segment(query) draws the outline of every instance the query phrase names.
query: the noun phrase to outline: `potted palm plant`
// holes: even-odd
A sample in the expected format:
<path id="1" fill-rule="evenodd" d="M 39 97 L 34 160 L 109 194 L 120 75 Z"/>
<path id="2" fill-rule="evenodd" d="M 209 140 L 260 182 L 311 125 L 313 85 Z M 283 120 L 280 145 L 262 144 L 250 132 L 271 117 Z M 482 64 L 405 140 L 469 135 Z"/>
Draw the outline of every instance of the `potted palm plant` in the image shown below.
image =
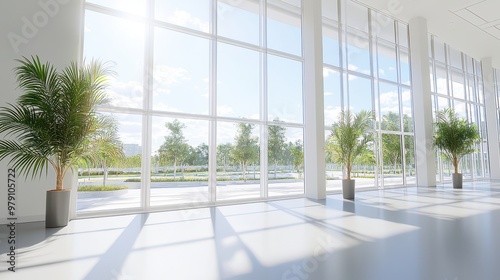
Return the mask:
<path id="1" fill-rule="evenodd" d="M 438 112 L 435 124 L 435 128 L 436 128 L 433 141 L 434 146 L 439 149 L 444 156 L 451 161 L 454 168 L 454 172 L 452 175 L 453 188 L 462 188 L 462 174 L 458 172 L 459 163 L 462 157 L 475 151 L 475 147 L 480 141 L 480 137 L 478 129 L 476 125 L 468 122 L 464 119 L 460 119 L 453 109 L 449 108 Z"/>
<path id="2" fill-rule="evenodd" d="M 63 188 L 63 179 L 68 170 L 75 167 L 77 162 L 83 160 L 93 160 L 97 157 L 89 147 L 90 143 L 89 137 L 96 132 L 102 121 L 96 111 L 96 106 L 104 102 L 107 77 L 109 70 L 100 63 L 93 61 L 85 66 L 80 66 L 76 63 L 72 63 L 59 73 L 50 63 L 42 63 L 37 56 L 18 60 L 20 64 L 15 70 L 19 87 L 23 92 L 15 104 L 10 104 L 0 108 L 0 133 L 4 133 L 9 138 L 0 140 L 0 161 L 9 156 L 11 165 L 22 174 L 37 177 L 48 171 L 49 165 L 54 169 L 56 179 L 55 189 L 47 191 L 46 202 L 46 227 L 59 227 L 67 225 L 69 218 L 69 207 L 70 191 Z"/>
<path id="3" fill-rule="evenodd" d="M 338 122 L 333 125 L 327 147 L 328 151 L 332 158 L 332 162 L 342 165 L 344 170 L 344 174 L 342 182 L 343 197 L 346 199 L 354 199 L 355 195 L 355 180 L 351 179 L 352 167 L 354 162 L 361 156 L 368 152 L 368 144 L 372 139 L 372 134 L 368 133 L 368 129 L 372 123 L 373 117 L 373 113 L 369 111 L 363 110 L 356 114 L 354 114 L 349 110 L 342 110 L 339 115 Z"/>

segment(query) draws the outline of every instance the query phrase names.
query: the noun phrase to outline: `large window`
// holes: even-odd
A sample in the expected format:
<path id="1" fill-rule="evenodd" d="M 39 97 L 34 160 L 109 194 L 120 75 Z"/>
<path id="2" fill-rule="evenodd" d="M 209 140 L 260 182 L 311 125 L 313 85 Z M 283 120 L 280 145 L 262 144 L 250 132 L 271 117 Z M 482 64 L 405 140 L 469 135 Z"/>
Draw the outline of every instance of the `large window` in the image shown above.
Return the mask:
<path id="1" fill-rule="evenodd" d="M 302 8 L 303 0 L 255 0 L 154 0 L 128 1 L 87 0 L 85 6 L 84 57 L 88 60 L 94 58 L 111 63 L 116 74 L 110 78 L 107 101 L 98 111 L 113 121 L 110 130 L 114 137 L 113 148 L 121 150 L 121 156 L 111 157 L 104 152 L 100 164 L 80 167 L 79 185 L 105 189 L 113 185 L 117 190 L 79 193 L 78 208 L 81 213 L 102 210 L 148 210 L 182 205 L 198 206 L 292 196 L 304 195 L 304 155 L 304 99 L 304 47 L 314 43 L 302 41 L 305 27 L 302 22 Z M 416 181 L 413 107 L 408 26 L 388 15 L 371 9 L 355 1 L 341 0 L 322 0 L 322 27 L 325 141 L 330 137 L 331 128 L 343 108 L 355 113 L 365 110 L 372 111 L 375 117 L 369 131 L 374 136 L 366 152 L 355 164 L 353 171 L 358 189 L 414 185 Z M 444 108 L 452 107 L 464 118 L 478 125 L 483 139 L 476 152 L 463 159 L 462 168 L 465 178 L 482 178 L 488 175 L 484 103 L 481 66 L 479 62 L 430 36 L 429 41 L 433 114 Z M 327 152 L 325 160 L 328 191 L 340 190 L 343 171 Z M 451 165 L 437 155 L 437 177 L 440 183 L 450 179 Z M 499 74 L 495 71 L 495 85 L 498 93 Z"/>
<path id="2" fill-rule="evenodd" d="M 106 0 L 88 0 L 85 11 L 84 57 L 113 62 L 116 75 L 112 78 L 108 93 L 110 101 L 99 109 L 101 113 L 115 120 L 117 137 L 116 146 L 122 150 L 123 156 L 96 166 L 81 166 L 79 186 L 101 185 L 118 187 L 116 191 L 81 192 L 78 207 L 80 213 L 101 210 L 145 209 L 181 205 L 195 206 L 208 205 L 221 201 L 248 200 L 304 195 L 303 106 L 302 1 L 248 0 L 235 1 L 217 0 L 197 0 L 193 1 L 165 0 L 120 1 L 120 5 Z"/>
<path id="3" fill-rule="evenodd" d="M 325 126 L 326 142 L 331 132 L 332 124 L 336 122 L 340 109 L 348 109 L 355 113 L 366 110 L 374 112 L 376 119 L 371 130 L 375 139 L 369 145 L 369 151 L 356 162 L 353 171 L 357 187 L 382 187 L 394 185 L 410 185 L 415 183 L 413 120 L 408 39 L 408 26 L 351 1 L 328 1 L 323 2 L 323 26 Z M 327 152 L 326 162 L 327 190 L 340 190 L 342 174 L 341 166 L 334 164 Z M 339 17 L 344 21 L 339 24 Z M 338 28 L 344 26 L 343 30 Z"/>
<path id="4" fill-rule="evenodd" d="M 434 86 L 432 89 L 433 107 L 434 118 L 437 112 L 446 108 L 453 108 L 458 115 L 468 121 L 477 125 L 479 129 L 482 141 L 476 148 L 476 152 L 466 156 L 460 161 L 460 168 L 464 178 L 472 179 L 489 177 L 487 139 L 483 91 L 481 63 L 465 54 L 454 49 L 450 46 L 440 41 L 435 36 L 431 36 L 429 40 L 430 47 L 431 71 L 431 79 Z M 451 180 L 451 174 L 453 171 L 453 167 L 450 162 L 438 153 L 436 157 L 437 165 L 436 175 L 439 182 L 445 182 Z"/>

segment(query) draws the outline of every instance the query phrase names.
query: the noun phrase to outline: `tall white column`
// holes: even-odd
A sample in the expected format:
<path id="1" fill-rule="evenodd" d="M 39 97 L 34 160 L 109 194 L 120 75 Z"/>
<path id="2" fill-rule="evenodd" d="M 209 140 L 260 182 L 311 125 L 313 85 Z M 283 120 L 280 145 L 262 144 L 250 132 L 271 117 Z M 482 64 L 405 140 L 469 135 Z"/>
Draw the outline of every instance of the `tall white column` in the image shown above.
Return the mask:
<path id="1" fill-rule="evenodd" d="M 415 131 L 415 153 L 417 180 L 417 186 L 422 187 L 432 187 L 436 186 L 436 167 L 434 150 L 432 146 L 433 136 L 433 127 L 430 78 L 430 70 L 428 46 L 428 32 L 426 19 L 419 17 L 409 20 L 409 26 L 410 38 L 411 60 L 412 84 Z"/>
<path id="2" fill-rule="evenodd" d="M 309 0 L 303 2 L 303 38 L 304 64 L 304 93 L 305 115 L 304 153 L 305 157 L 305 188 L 307 197 L 315 199 L 326 199 L 326 193 L 325 162 L 324 139 L 325 135 L 324 128 L 324 100 L 323 77 L 322 24 L 321 0 Z"/>
<path id="3" fill-rule="evenodd" d="M 494 87 L 494 79 L 492 61 L 492 57 L 482 59 L 482 68 L 484 87 L 485 108 L 486 122 L 488 145 L 488 152 L 490 175 L 490 179 L 500 179 L 500 158 L 499 135 L 499 131 L 498 127 L 496 101 Z"/>

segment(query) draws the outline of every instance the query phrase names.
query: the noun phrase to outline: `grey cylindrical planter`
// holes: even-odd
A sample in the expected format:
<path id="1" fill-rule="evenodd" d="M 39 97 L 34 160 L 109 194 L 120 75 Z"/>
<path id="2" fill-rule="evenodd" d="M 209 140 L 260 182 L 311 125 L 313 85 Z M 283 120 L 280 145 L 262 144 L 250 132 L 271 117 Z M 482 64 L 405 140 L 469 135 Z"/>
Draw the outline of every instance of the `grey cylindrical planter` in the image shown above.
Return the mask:
<path id="1" fill-rule="evenodd" d="M 342 182 L 343 198 L 346 199 L 354 199 L 355 197 L 355 180 L 343 179 Z"/>
<path id="2" fill-rule="evenodd" d="M 462 174 L 460 173 L 454 173 L 452 174 L 452 178 L 453 188 L 456 189 L 461 189 L 462 187 Z"/>
<path id="3" fill-rule="evenodd" d="M 46 202 L 46 228 L 63 227 L 67 225 L 69 221 L 69 214 L 70 196 L 71 190 L 53 191 L 47 191 Z"/>

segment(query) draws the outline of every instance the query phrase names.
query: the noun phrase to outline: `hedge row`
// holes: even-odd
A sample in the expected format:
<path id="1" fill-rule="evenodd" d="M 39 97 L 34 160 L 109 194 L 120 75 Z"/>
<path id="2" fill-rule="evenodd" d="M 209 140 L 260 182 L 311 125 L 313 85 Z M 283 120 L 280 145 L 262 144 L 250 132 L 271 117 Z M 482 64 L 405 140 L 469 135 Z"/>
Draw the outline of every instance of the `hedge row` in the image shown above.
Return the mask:
<path id="1" fill-rule="evenodd" d="M 179 177 L 174 179 L 174 178 L 169 177 L 167 178 L 153 178 L 152 177 L 151 182 L 207 182 L 209 178 L 183 178 Z M 243 179 L 241 178 L 234 179 L 232 178 L 218 178 L 217 181 L 243 181 Z M 286 180 L 295 179 L 297 178 L 291 177 L 286 177 L 284 178 L 268 178 L 268 180 Z M 141 182 L 141 178 L 130 178 L 125 180 L 125 182 Z M 253 179 L 253 176 L 252 178 L 248 178 L 245 180 L 250 181 L 257 181 L 260 179 Z"/>
<path id="2" fill-rule="evenodd" d="M 81 192 L 87 192 L 106 191 L 112 191 L 119 190 L 128 189 L 127 187 L 123 186 L 105 186 L 99 185 L 101 186 L 84 186 L 78 187 L 78 191 Z"/>

